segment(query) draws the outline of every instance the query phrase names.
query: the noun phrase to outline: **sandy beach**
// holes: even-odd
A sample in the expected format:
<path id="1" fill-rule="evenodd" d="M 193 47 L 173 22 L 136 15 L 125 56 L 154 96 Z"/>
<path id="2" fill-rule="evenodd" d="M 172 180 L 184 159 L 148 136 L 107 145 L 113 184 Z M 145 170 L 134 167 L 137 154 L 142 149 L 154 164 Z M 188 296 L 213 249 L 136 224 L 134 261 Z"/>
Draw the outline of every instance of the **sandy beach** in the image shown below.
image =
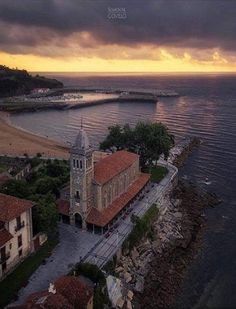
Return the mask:
<path id="1" fill-rule="evenodd" d="M 49 139 L 38 136 L 14 127 L 9 123 L 9 117 L 7 113 L 0 112 L 0 155 L 17 156 L 23 156 L 26 154 L 29 156 L 34 156 L 38 153 L 41 153 L 42 157 L 50 158 L 67 159 L 69 158 L 69 151 L 68 147 L 57 142 Z"/>

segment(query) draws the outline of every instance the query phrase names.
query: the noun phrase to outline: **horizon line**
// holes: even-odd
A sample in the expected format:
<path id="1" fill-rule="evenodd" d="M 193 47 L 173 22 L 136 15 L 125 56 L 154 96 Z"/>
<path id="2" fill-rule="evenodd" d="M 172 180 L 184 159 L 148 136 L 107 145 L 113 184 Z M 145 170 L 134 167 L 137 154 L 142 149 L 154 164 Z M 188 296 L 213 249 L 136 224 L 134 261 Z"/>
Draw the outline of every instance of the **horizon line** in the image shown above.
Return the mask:
<path id="1" fill-rule="evenodd" d="M 139 71 L 137 72 L 133 71 L 129 71 L 125 72 L 125 71 L 120 72 L 114 71 L 33 71 L 29 70 L 29 72 L 34 73 L 76 73 L 85 74 L 91 73 L 104 74 L 236 74 L 236 71 L 208 71 L 210 72 L 204 71 L 169 71 L 153 72 Z"/>

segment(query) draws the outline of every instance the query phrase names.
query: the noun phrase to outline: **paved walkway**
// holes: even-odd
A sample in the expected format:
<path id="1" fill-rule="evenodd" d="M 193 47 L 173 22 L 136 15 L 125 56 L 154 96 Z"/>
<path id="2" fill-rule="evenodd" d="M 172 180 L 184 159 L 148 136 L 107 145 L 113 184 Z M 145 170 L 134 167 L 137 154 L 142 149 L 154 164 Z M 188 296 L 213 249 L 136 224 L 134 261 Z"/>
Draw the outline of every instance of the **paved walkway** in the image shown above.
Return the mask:
<path id="1" fill-rule="evenodd" d="M 45 265 L 41 265 L 33 274 L 30 278 L 27 286 L 19 291 L 19 300 L 15 303 L 21 303 L 25 301 L 26 297 L 30 294 L 34 292 L 43 290 L 49 288 L 49 283 L 54 281 L 57 278 L 68 273 L 74 265 L 80 261 L 80 257 L 84 257 L 95 244 L 99 242 L 102 236 L 93 234 L 88 232 L 84 232 L 70 225 L 60 224 L 59 226 L 60 238 L 60 242 L 54 250 L 53 254 L 47 259 L 47 263 Z"/>

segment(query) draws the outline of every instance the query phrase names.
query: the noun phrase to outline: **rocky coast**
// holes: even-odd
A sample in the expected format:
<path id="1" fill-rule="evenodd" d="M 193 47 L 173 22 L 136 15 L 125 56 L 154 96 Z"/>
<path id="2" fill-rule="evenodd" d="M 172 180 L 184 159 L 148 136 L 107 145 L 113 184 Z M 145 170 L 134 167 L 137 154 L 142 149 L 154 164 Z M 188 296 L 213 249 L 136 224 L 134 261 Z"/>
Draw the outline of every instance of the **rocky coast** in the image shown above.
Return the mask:
<path id="1" fill-rule="evenodd" d="M 130 251 L 123 250 L 123 253 L 118 260 L 115 269 L 116 276 L 118 276 L 129 294 L 133 293 L 132 298 L 126 302 L 133 308 L 169 308 L 173 307 L 177 296 L 181 289 L 181 285 L 190 262 L 196 257 L 200 250 L 202 232 L 205 225 L 205 220 L 204 211 L 207 207 L 211 207 L 219 203 L 217 196 L 202 190 L 191 183 L 180 180 L 177 185 L 170 193 L 166 195 L 160 206 L 159 212 L 157 217 L 152 224 L 151 234 L 145 235 L 135 247 Z M 196 138 L 188 138 L 171 151 L 169 161 L 178 164 L 182 164 L 193 148 L 200 143 Z"/>

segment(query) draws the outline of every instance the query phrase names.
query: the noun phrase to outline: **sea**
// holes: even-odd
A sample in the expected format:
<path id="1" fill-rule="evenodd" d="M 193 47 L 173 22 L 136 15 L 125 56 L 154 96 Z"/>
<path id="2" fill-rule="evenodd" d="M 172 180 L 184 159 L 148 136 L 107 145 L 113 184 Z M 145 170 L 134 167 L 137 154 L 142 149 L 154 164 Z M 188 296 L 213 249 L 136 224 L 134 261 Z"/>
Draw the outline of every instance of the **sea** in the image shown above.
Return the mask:
<path id="1" fill-rule="evenodd" d="M 192 181 L 208 191 L 216 193 L 222 201 L 220 205 L 205 211 L 206 221 L 201 246 L 194 260 L 189 266 L 175 308 L 236 308 L 236 166 L 236 75 L 218 74 L 138 74 L 49 73 L 42 73 L 42 75 L 56 78 L 60 80 L 67 86 L 84 86 L 131 89 L 135 88 L 177 91 L 181 96 L 170 98 L 161 98 L 155 103 L 141 102 L 113 102 L 106 104 L 62 111 L 54 110 L 17 114 L 10 116 L 13 124 L 27 130 L 71 145 L 76 137 L 81 124 L 81 119 L 94 147 L 97 148 L 108 132 L 108 127 L 115 124 L 127 124 L 134 125 L 139 121 L 147 120 L 164 123 L 176 137 L 176 141 L 189 135 L 199 137 L 202 142 L 199 148 L 195 149 L 179 172 L 180 176 Z"/>

